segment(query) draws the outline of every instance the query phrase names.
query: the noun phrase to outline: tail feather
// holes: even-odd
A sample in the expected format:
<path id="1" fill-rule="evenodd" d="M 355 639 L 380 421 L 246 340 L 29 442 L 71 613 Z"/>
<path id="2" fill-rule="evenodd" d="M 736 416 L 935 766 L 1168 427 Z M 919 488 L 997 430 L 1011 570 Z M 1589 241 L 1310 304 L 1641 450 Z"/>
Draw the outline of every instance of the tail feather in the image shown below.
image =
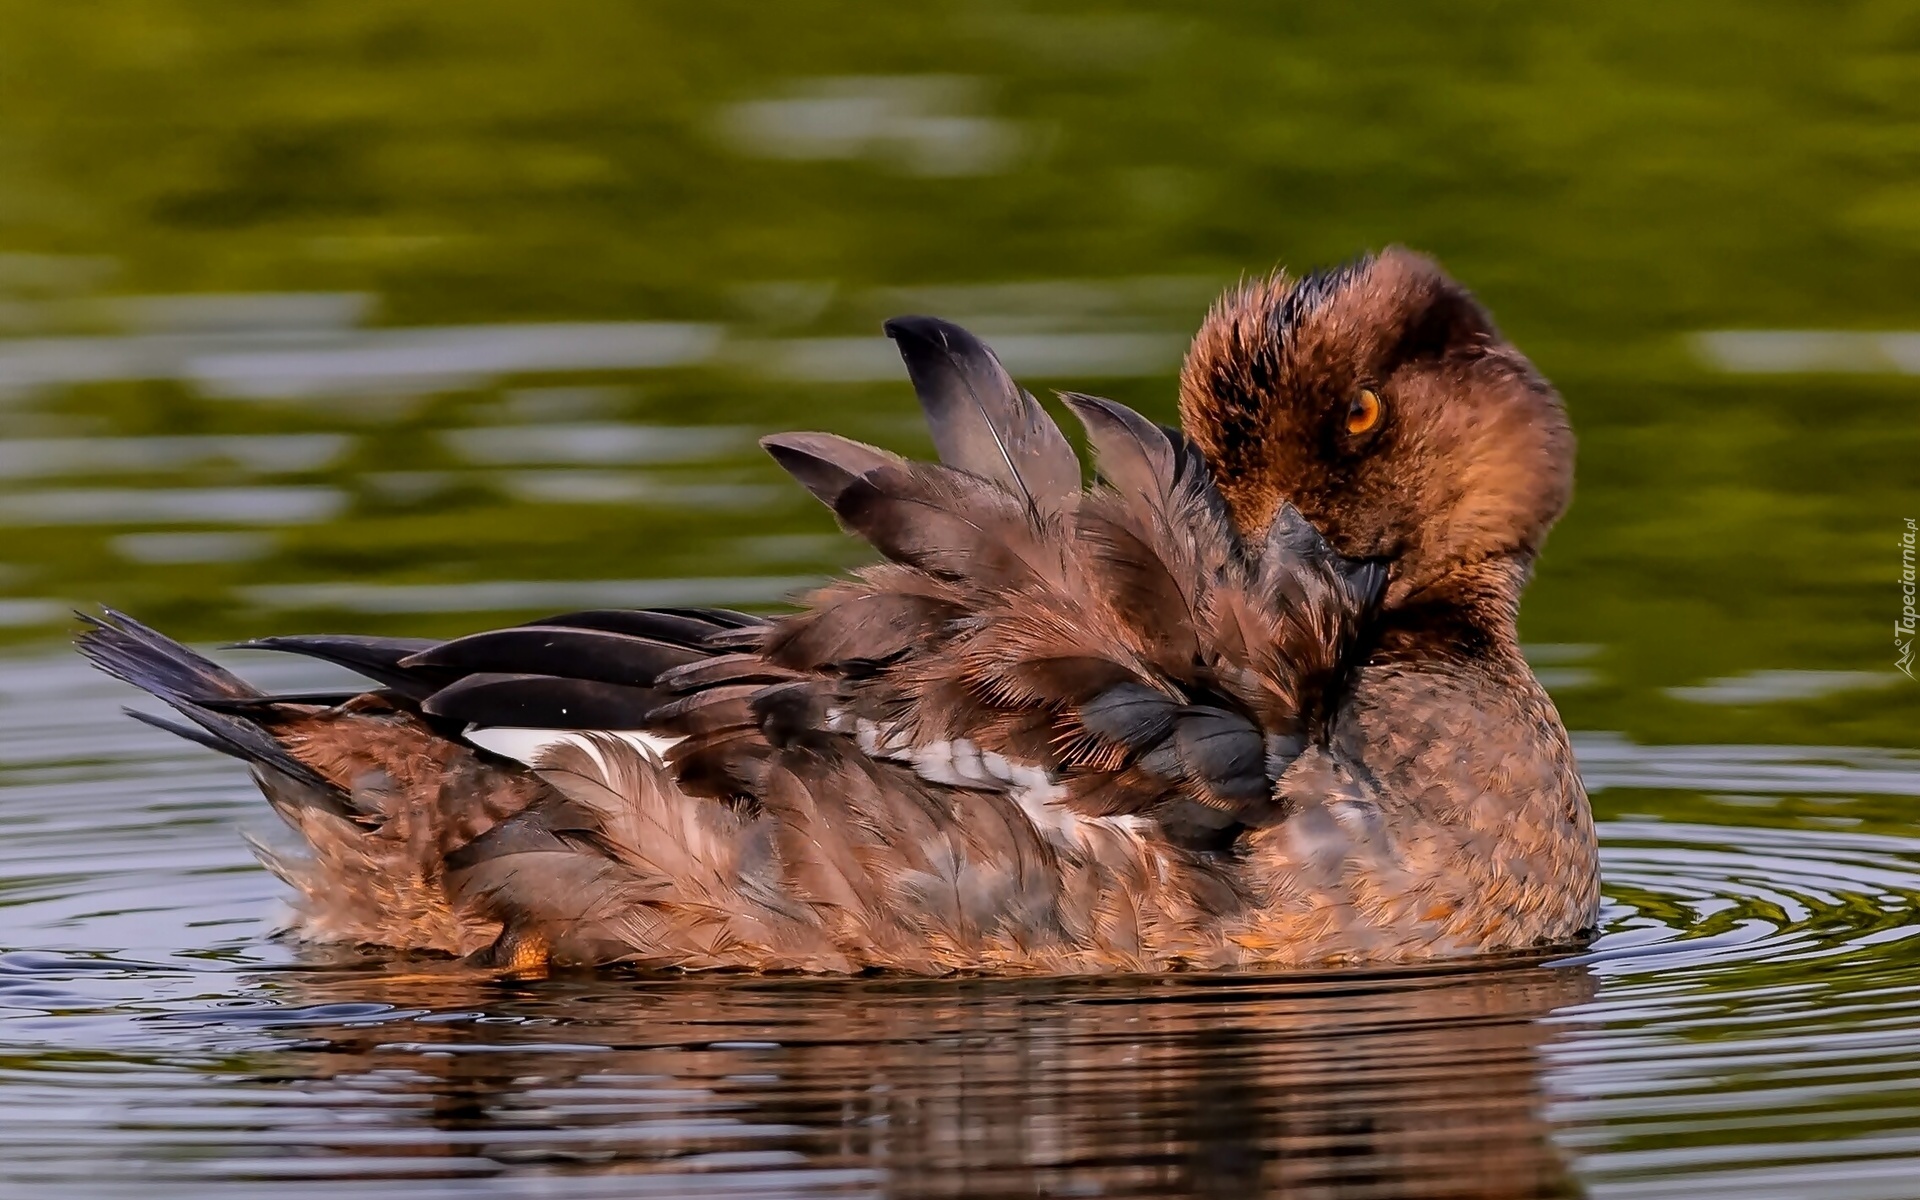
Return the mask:
<path id="1" fill-rule="evenodd" d="M 145 691 L 168 704 L 191 725 L 153 714 L 131 712 L 135 719 L 245 761 L 265 765 L 307 784 L 337 792 L 333 784 L 297 758 L 268 732 L 254 723 L 213 710 L 209 704 L 264 700 L 266 695 L 204 656 L 127 616 L 107 608 L 101 617 L 77 614 L 87 627 L 76 640 L 80 653 L 104 672 Z"/>
<path id="2" fill-rule="evenodd" d="M 170 702 L 254 698 L 263 694 L 237 676 L 181 644 L 113 609 L 103 609 L 101 618 L 84 613 L 75 614 L 88 628 L 75 640 L 80 653 L 103 672 Z"/>
<path id="3" fill-rule="evenodd" d="M 121 711 L 127 716 L 142 723 L 192 742 L 219 753 L 236 757 L 244 757 L 237 752 L 237 748 L 196 725 L 173 719 L 161 714 L 124 706 Z"/>

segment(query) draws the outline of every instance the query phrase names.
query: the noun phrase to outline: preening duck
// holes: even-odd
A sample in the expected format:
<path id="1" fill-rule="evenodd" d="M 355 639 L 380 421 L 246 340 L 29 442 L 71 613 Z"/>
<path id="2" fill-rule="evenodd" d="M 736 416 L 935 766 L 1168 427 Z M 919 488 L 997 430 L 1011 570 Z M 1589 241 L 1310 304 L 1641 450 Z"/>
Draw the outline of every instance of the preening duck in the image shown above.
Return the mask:
<path id="1" fill-rule="evenodd" d="M 1572 942 L 1596 922 L 1599 874 L 1590 811 L 1559 715 L 1520 654 L 1514 618 L 1533 560 L 1571 494 L 1573 438 L 1558 396 L 1467 293 L 1426 257 L 1396 248 L 1336 270 L 1239 286 L 1209 312 L 1181 369 L 1178 431 L 1092 395 L 1059 397 L 1084 427 L 1098 473 L 1091 486 L 1063 432 L 977 338 L 932 317 L 888 322 L 931 428 L 937 465 L 820 432 L 767 437 L 766 450 L 883 560 L 804 596 L 793 614 L 765 617 L 717 609 L 587 610 L 445 641 L 339 635 L 275 636 L 244 644 L 349 666 L 372 684 L 354 693 L 274 696 L 122 614 L 90 618 L 78 646 L 95 664 L 171 706 L 139 718 L 241 759 L 305 847 L 259 854 L 295 891 L 295 937 L 458 955 L 510 973 L 610 963 L 679 970 L 1093 973 L 1406 962 Z"/>

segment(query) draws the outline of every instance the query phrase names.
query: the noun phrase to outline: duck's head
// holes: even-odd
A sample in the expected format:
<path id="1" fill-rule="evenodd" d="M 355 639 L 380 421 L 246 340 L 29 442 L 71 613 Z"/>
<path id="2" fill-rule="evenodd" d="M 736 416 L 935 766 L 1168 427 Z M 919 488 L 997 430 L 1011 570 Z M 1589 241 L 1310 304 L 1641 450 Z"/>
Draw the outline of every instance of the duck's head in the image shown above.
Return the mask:
<path id="1" fill-rule="evenodd" d="M 1250 534 L 1265 530 L 1284 501 L 1294 504 L 1344 555 L 1385 560 L 1391 569 L 1386 604 L 1392 607 L 1475 565 L 1501 559 L 1525 569 L 1571 496 L 1574 441 L 1560 399 L 1522 354 L 1502 338 L 1484 309 L 1428 257 L 1394 248 L 1348 266 L 1295 279 L 1280 275 L 1241 287 L 1217 302 L 1194 341 L 1181 373 L 1180 402 L 1183 427 L 1207 455 L 1237 525 Z"/>

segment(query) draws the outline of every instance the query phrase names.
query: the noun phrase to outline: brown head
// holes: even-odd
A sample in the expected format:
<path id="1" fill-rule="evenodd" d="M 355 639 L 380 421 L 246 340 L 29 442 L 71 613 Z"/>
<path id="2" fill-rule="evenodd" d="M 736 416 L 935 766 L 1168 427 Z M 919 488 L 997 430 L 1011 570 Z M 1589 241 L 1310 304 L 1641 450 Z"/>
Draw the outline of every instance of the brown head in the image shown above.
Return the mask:
<path id="1" fill-rule="evenodd" d="M 1390 563 L 1389 608 L 1467 569 L 1490 563 L 1518 580 L 1571 497 L 1574 439 L 1558 396 L 1522 354 L 1501 337 L 1485 310 L 1429 258 L 1398 247 L 1352 265 L 1294 280 L 1282 274 L 1244 286 L 1217 302 L 1192 344 L 1180 380 L 1182 426 L 1207 454 L 1237 524 L 1248 533 L 1263 532 L 1283 502 L 1291 502 L 1346 556 L 1383 558 Z"/>

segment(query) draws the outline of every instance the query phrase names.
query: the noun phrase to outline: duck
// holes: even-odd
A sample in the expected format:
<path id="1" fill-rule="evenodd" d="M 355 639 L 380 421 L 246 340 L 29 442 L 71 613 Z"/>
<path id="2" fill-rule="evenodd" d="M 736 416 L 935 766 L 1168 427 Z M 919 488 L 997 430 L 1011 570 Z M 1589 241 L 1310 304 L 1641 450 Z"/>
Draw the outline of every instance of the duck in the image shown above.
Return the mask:
<path id="1" fill-rule="evenodd" d="M 1595 828 L 1564 723 L 1520 651 L 1518 603 L 1547 535 L 1571 499 L 1575 440 L 1561 398 L 1466 289 L 1427 256 L 1396 246 L 1328 270 L 1242 281 L 1207 312 L 1178 373 L 1178 428 L 1090 394 L 1058 393 L 1092 453 L 1092 480 L 1062 429 L 981 340 L 948 321 L 911 315 L 886 322 L 925 415 L 938 462 L 815 431 L 764 437 L 769 455 L 878 556 L 769 616 L 709 607 L 581 610 L 451 639 L 285 634 L 237 644 L 348 667 L 364 687 L 274 695 L 120 612 L 85 615 L 76 646 L 95 665 L 168 706 L 132 716 L 243 761 L 298 845 L 254 844 L 260 860 L 292 889 L 288 937 L 445 957 L 510 976 L 619 965 L 647 971 L 941 975 L 1280 971 L 1433 962 L 1576 945 L 1595 927 L 1600 893 Z"/>

